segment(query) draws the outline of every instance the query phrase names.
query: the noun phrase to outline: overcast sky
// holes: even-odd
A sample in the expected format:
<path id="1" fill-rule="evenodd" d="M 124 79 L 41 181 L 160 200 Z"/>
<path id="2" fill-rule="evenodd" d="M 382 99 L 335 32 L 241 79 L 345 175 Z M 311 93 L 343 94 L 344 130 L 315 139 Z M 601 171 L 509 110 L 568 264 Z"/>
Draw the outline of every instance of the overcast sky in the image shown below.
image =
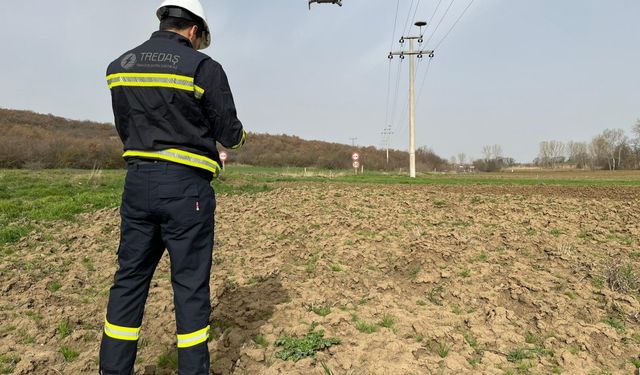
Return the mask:
<path id="1" fill-rule="evenodd" d="M 416 82 L 416 126 L 417 146 L 427 146 L 446 159 L 461 152 L 480 158 L 483 145 L 501 144 L 505 155 L 526 163 L 536 156 L 540 140 L 588 140 L 606 128 L 622 128 L 628 133 L 640 114 L 640 4 L 639 0 L 475 0 L 465 15 L 438 48 L 427 77 L 428 57 L 418 63 Z M 240 116 L 247 130 L 350 144 L 350 138 L 357 137 L 357 144 L 381 146 L 381 133 L 388 122 L 393 131 L 392 148 L 408 149 L 408 60 L 386 59 L 392 43 L 395 51 L 408 17 L 411 21 L 417 3 L 416 20 L 434 20 L 424 31 L 427 49 L 437 45 L 470 1 L 455 0 L 434 35 L 429 39 L 452 0 L 442 0 L 437 13 L 433 14 L 440 0 L 401 0 L 395 34 L 393 34 L 397 0 L 343 0 L 343 7 L 328 4 L 314 5 L 309 12 L 306 0 L 203 0 L 213 33 L 213 46 L 204 51 L 226 67 Z M 110 98 L 104 77 L 107 64 L 125 51 L 143 42 L 157 27 L 155 12 L 160 0 L 86 0 L 23 0 L 7 3 L 0 14 L 0 29 L 5 37 L 0 62 L 0 107 L 31 110 L 70 118 L 112 122 Z M 387 83 L 391 64 L 391 86 Z"/>

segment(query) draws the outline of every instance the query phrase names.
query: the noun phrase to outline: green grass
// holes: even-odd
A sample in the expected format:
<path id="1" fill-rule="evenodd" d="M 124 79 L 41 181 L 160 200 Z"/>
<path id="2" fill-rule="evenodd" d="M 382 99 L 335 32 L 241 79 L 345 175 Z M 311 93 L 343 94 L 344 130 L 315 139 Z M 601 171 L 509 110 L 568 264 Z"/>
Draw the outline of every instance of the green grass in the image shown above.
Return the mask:
<path id="1" fill-rule="evenodd" d="M 606 319 L 605 318 L 604 323 L 614 328 L 619 333 L 624 333 L 626 329 L 624 323 L 620 320 L 613 317 L 610 317 Z"/>
<path id="2" fill-rule="evenodd" d="M 15 242 L 33 230 L 35 222 L 48 222 L 58 220 L 73 220 L 76 214 L 107 208 L 113 208 L 119 205 L 126 170 L 103 170 L 96 173 L 86 170 L 58 170 L 0 170 L 0 254 L 8 254 L 3 245 Z M 212 184 L 217 194 L 227 195 L 244 194 L 255 194 L 269 191 L 275 188 L 274 182 L 308 182 L 358 184 L 450 185 L 539 185 L 584 186 L 640 186 L 640 179 L 635 175 L 615 173 L 542 173 L 542 178 L 536 173 L 496 173 L 460 175 L 450 174 L 420 174 L 414 179 L 399 174 L 371 171 L 355 177 L 350 171 L 333 171 L 309 168 L 305 176 L 303 168 L 276 168 L 229 165 L 223 175 Z M 448 203 L 442 200 L 434 200 L 435 207 L 445 207 Z M 628 239 L 620 236 L 620 241 L 628 243 Z M 560 234 L 553 231 L 552 235 Z"/>
<path id="3" fill-rule="evenodd" d="M 65 320 L 64 320 L 60 322 L 57 329 L 58 330 L 58 334 L 63 338 L 70 336 L 71 330 L 67 321 Z"/>
<path id="4" fill-rule="evenodd" d="M 76 359 L 79 355 L 79 352 L 72 348 L 71 348 L 64 346 L 59 349 L 59 352 L 63 355 L 65 362 L 71 362 Z"/>
<path id="5" fill-rule="evenodd" d="M 379 327 L 377 324 L 372 324 L 365 322 L 367 321 L 357 319 L 356 322 L 356 329 L 361 332 L 369 334 L 373 333 L 378 331 Z"/>
<path id="6" fill-rule="evenodd" d="M 46 286 L 47 287 L 45 288 L 51 292 L 55 292 L 59 290 L 62 286 L 60 282 L 56 281 L 53 281 Z"/>
<path id="7" fill-rule="evenodd" d="M 306 357 L 315 357 L 316 352 L 321 351 L 335 345 L 340 344 L 340 340 L 336 338 L 324 338 L 324 330 L 315 331 L 315 325 L 312 325 L 310 330 L 303 337 L 287 336 L 276 339 L 275 344 L 278 347 L 282 347 L 282 350 L 275 353 L 275 357 L 286 361 L 290 360 L 295 362 Z"/>
<path id="8" fill-rule="evenodd" d="M 395 320 L 393 316 L 389 314 L 385 313 L 380 323 L 378 324 L 382 327 L 392 329 L 395 323 Z"/>
<path id="9" fill-rule="evenodd" d="M 178 352 L 174 350 L 163 354 L 159 356 L 157 361 L 157 365 L 160 369 L 164 369 L 177 370 L 178 368 Z"/>
<path id="10" fill-rule="evenodd" d="M 311 307 L 311 311 L 320 316 L 324 317 L 330 314 L 331 313 L 331 309 L 330 306 L 326 305 L 322 305 L 324 306 L 315 306 Z"/>
<path id="11" fill-rule="evenodd" d="M 267 340 L 263 335 L 259 334 L 254 338 L 254 342 L 261 347 L 264 348 L 268 347 L 269 344 Z"/>
<path id="12" fill-rule="evenodd" d="M 21 359 L 20 357 L 16 355 L 0 354 L 0 374 L 12 374 L 16 366 L 20 361 Z"/>
<path id="13" fill-rule="evenodd" d="M 90 171 L 59 170 L 44 171 L 2 170 L 0 174 L 0 189 L 2 196 L 0 203 L 0 245 L 17 241 L 33 228 L 32 221 L 70 220 L 77 214 L 109 207 L 116 207 L 120 197 L 124 175 L 124 171 L 105 171 L 92 177 Z"/>

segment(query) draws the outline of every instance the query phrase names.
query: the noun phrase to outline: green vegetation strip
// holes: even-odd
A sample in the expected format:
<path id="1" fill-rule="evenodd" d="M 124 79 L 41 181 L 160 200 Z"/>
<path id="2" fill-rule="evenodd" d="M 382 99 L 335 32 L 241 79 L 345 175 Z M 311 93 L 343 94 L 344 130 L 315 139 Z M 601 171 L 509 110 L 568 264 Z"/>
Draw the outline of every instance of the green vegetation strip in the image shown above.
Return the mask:
<path id="1" fill-rule="evenodd" d="M 95 172 L 84 170 L 0 170 L 0 255 L 5 244 L 17 241 L 34 228 L 34 222 L 48 222 L 56 220 L 73 220 L 77 214 L 107 208 L 113 208 L 119 205 L 125 174 L 125 170 L 103 170 Z M 276 168 L 229 165 L 219 180 L 212 182 L 217 194 L 227 195 L 240 194 L 253 194 L 270 191 L 276 182 L 304 182 L 366 184 L 444 185 L 549 185 L 572 186 L 640 186 L 640 173 L 574 172 L 551 172 L 539 174 L 529 172 L 477 174 L 421 174 L 414 180 L 404 175 L 367 170 L 363 175 L 354 175 L 352 171 L 333 171 L 310 168 Z"/>

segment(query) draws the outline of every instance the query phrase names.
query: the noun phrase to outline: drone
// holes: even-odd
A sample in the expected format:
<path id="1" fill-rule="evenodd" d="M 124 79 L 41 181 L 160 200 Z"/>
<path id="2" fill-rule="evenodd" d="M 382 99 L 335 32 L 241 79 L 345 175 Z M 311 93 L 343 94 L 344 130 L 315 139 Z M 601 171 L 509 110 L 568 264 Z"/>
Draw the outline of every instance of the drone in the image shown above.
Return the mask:
<path id="1" fill-rule="evenodd" d="M 340 6 L 341 8 L 342 4 L 342 0 L 309 0 L 309 11 L 311 8 L 311 4 L 314 3 L 320 4 L 325 3 L 336 4 Z"/>

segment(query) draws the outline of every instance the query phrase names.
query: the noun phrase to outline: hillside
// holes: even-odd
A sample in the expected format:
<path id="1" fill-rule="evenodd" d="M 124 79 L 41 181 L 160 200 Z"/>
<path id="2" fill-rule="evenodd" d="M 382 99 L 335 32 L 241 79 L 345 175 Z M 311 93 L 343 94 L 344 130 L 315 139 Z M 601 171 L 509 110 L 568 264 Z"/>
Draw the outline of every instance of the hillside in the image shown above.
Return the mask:
<path id="1" fill-rule="evenodd" d="M 50 168 L 122 168 L 124 164 L 121 158 L 122 145 L 112 124 L 70 120 L 52 115 L 39 114 L 29 111 L 12 110 L 0 108 L 0 142 L 5 146 L 0 149 L 0 168 L 25 168 L 29 169 Z M 261 166 L 315 167 L 333 169 L 345 169 L 351 167 L 350 155 L 355 151 L 360 152 L 365 168 L 380 170 L 398 170 L 407 168 L 409 154 L 399 151 L 390 151 L 390 161 L 386 164 L 386 153 L 374 147 L 356 148 L 347 145 L 318 141 L 308 141 L 295 136 L 250 133 L 247 144 L 239 151 L 229 150 L 230 162 Z M 447 162 L 430 151 L 422 148 L 416 155 L 417 171 L 441 170 L 446 168 Z"/>

